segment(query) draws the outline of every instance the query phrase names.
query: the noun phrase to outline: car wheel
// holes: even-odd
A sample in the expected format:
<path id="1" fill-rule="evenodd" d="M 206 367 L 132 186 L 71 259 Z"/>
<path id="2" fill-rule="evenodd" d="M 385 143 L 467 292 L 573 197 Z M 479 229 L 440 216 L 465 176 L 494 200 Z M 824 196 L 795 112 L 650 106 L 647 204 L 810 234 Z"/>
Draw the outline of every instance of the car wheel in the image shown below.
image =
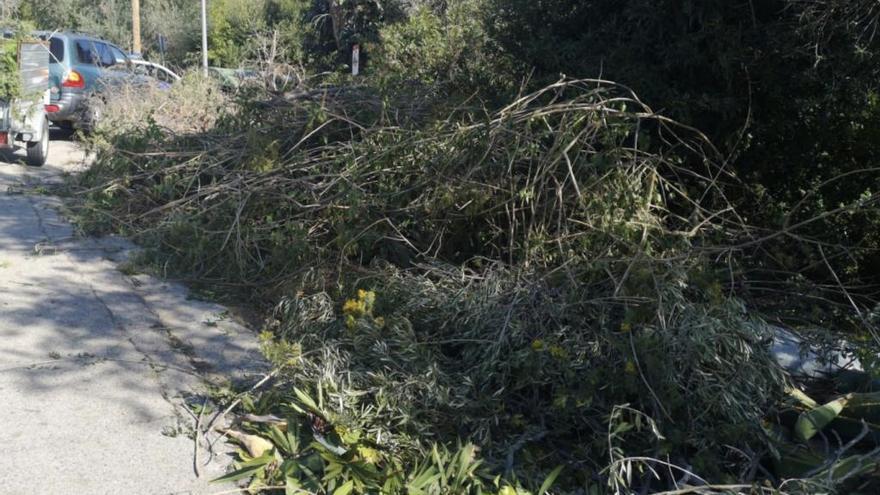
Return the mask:
<path id="1" fill-rule="evenodd" d="M 27 148 L 26 163 L 31 166 L 39 167 L 44 165 L 47 160 L 49 148 L 49 129 L 48 120 L 44 119 L 41 135 L 41 139 L 37 141 L 32 141 L 27 143 Z"/>

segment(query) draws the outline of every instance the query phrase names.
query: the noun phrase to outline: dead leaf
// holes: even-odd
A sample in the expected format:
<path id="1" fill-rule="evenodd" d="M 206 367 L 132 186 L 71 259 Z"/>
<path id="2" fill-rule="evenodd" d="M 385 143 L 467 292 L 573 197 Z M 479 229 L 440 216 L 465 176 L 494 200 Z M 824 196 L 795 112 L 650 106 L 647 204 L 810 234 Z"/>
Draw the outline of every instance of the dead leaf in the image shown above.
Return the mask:
<path id="1" fill-rule="evenodd" d="M 234 430 L 229 429 L 224 432 L 227 436 L 235 440 L 243 446 L 250 456 L 255 457 L 260 457 L 266 452 L 274 448 L 274 445 L 268 440 L 259 436 L 244 433 Z"/>

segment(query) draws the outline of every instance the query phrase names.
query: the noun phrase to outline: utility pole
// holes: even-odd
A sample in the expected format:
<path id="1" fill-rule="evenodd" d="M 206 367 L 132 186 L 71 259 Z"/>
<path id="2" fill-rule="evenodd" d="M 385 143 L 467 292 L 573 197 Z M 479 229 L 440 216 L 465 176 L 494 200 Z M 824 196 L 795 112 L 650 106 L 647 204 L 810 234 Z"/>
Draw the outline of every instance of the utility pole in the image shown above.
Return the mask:
<path id="1" fill-rule="evenodd" d="M 201 16 L 202 38 L 202 63 L 204 75 L 206 78 L 208 75 L 208 49 L 207 26 L 207 0 L 201 0 Z"/>
<path id="2" fill-rule="evenodd" d="M 140 0 L 131 0 L 132 22 L 132 35 L 133 39 L 132 44 L 132 52 L 140 54 L 142 50 L 141 40 L 140 19 Z"/>

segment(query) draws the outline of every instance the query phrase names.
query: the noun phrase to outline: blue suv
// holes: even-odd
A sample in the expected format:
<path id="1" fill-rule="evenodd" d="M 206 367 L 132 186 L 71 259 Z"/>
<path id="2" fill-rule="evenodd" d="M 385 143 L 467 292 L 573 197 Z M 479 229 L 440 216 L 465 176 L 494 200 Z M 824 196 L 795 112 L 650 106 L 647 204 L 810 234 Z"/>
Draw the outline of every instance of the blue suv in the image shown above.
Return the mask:
<path id="1" fill-rule="evenodd" d="M 47 107 L 50 120 L 57 125 L 67 128 L 89 128 L 97 118 L 95 114 L 99 109 L 89 109 L 89 99 L 110 87 L 127 82 L 136 82 L 141 78 L 134 73 L 130 58 L 123 50 L 109 42 L 83 34 L 64 32 L 39 32 L 38 36 L 50 43 L 50 103 Z"/>

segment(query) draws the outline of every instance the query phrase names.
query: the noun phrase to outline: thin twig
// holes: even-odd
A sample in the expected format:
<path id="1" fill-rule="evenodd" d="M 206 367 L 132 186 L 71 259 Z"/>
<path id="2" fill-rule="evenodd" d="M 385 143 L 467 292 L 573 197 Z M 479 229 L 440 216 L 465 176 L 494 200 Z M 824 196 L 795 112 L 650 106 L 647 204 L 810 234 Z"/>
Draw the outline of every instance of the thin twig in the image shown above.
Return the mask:
<path id="1" fill-rule="evenodd" d="M 201 423 L 208 400 L 207 396 L 204 399 L 196 421 L 194 440 L 194 470 L 197 478 L 201 478 L 200 457 L 200 442 L 202 434 Z"/>
<path id="2" fill-rule="evenodd" d="M 205 431 L 211 431 L 211 430 L 217 421 L 223 418 L 237 406 L 245 395 L 259 389 L 264 384 L 277 375 L 281 370 L 281 368 L 277 368 L 266 375 L 248 390 L 239 394 L 229 405 L 225 410 L 216 414 L 211 420 L 205 428 Z M 225 434 L 216 439 L 210 444 L 212 448 L 217 441 L 225 436 Z"/>

